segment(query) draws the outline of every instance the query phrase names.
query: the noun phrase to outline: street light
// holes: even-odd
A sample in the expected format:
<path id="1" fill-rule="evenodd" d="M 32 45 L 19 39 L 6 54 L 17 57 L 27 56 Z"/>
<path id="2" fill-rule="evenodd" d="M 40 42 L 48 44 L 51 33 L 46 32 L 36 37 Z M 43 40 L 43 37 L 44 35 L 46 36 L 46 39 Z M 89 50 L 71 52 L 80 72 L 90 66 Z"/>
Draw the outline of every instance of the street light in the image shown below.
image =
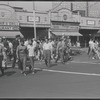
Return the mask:
<path id="1" fill-rule="evenodd" d="M 35 4 L 33 0 L 33 14 L 34 26 L 34 37 L 36 40 L 36 29 L 35 16 Z"/>

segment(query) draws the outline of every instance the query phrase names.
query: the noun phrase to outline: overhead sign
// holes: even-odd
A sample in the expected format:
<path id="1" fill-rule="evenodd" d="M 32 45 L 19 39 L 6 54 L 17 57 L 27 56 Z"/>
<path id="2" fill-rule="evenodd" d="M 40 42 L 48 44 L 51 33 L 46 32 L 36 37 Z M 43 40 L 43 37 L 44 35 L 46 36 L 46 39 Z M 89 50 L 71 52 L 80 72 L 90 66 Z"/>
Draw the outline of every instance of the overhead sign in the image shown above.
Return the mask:
<path id="1" fill-rule="evenodd" d="M 79 30 L 79 26 L 77 25 L 75 25 L 67 23 L 60 23 L 54 22 L 56 23 L 52 23 L 51 28 L 54 30 L 60 30 L 73 31 L 78 31 Z"/>
<path id="2" fill-rule="evenodd" d="M 34 21 L 34 17 L 32 16 L 27 16 L 27 21 L 29 22 L 33 22 Z M 39 22 L 40 21 L 40 17 L 35 17 L 35 21 Z"/>
<path id="3" fill-rule="evenodd" d="M 0 30 L 19 30 L 19 27 L 17 26 L 0 26 Z"/>
<path id="4" fill-rule="evenodd" d="M 87 24 L 90 25 L 95 25 L 95 21 L 93 20 L 87 20 Z"/>
<path id="5" fill-rule="evenodd" d="M 1 21 L 3 22 L 0 21 L 0 25 L 9 25 L 14 26 L 12 25 L 16 26 L 20 24 L 16 22 L 5 22 Z"/>

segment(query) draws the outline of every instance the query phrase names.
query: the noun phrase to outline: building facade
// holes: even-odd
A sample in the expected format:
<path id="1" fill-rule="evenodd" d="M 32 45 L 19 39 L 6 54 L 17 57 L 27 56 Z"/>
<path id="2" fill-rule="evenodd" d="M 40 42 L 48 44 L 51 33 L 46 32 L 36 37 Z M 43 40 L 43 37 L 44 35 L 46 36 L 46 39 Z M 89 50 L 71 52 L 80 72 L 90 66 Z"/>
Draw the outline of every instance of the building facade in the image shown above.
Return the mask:
<path id="1" fill-rule="evenodd" d="M 79 41 L 83 43 L 88 43 L 90 36 L 91 35 L 95 36 L 95 34 L 99 31 L 100 27 L 100 18 L 88 17 L 84 16 L 86 17 L 81 16 L 79 12 L 73 12 L 69 9 L 65 8 L 67 7 L 62 7 L 62 8 L 51 10 L 53 11 L 49 11 L 45 12 L 35 11 L 35 19 L 36 35 L 37 39 L 43 39 L 46 37 L 50 38 L 51 34 L 52 33 L 56 35 L 56 36 L 60 36 L 63 34 L 65 34 L 65 36 L 70 36 L 70 37 L 73 43 L 74 42 Z M 25 37 L 26 38 L 34 38 L 34 21 L 33 12 L 31 12 L 27 11 L 22 8 L 16 7 L 12 7 L 8 5 L 1 4 L 0 7 L 0 36 L 7 36 L 5 37 L 11 38 L 15 37 L 16 34 L 19 34 Z"/>
<path id="2" fill-rule="evenodd" d="M 85 16 L 94 17 L 100 17 L 100 10 L 97 9 L 100 9 L 100 2 L 98 1 L 67 1 L 69 2 L 65 1 L 59 1 L 61 2 L 57 1 L 59 2 L 52 2 L 52 8 L 55 9 L 53 8 L 58 9 L 63 7 L 67 7 L 65 8 L 69 9 L 73 11 L 78 11 L 76 10 L 80 11 L 80 14 L 85 17 Z"/>

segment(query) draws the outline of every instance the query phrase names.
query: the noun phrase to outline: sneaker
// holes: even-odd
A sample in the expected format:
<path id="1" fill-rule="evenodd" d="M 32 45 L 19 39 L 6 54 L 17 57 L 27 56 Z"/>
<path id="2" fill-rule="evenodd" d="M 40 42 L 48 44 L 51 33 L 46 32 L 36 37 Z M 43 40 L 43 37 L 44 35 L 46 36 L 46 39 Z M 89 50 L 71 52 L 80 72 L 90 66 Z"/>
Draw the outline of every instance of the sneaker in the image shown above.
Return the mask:
<path id="1" fill-rule="evenodd" d="M 21 75 L 22 74 L 25 72 L 21 71 Z"/>
<path id="2" fill-rule="evenodd" d="M 93 56 L 92 59 L 95 59 Z"/>
<path id="3" fill-rule="evenodd" d="M 33 74 L 35 74 L 34 70 L 32 73 Z"/>
<path id="4" fill-rule="evenodd" d="M 4 69 L 2 69 L 2 77 L 4 74 Z"/>
<path id="5" fill-rule="evenodd" d="M 26 76 L 27 75 L 24 71 L 24 76 Z"/>

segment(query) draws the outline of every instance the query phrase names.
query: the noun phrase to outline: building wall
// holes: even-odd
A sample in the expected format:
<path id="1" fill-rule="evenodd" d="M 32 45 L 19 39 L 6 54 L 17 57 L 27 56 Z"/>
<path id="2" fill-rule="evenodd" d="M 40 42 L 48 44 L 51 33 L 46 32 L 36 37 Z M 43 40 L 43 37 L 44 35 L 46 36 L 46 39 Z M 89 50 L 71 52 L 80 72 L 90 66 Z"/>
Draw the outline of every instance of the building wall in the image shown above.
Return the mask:
<path id="1" fill-rule="evenodd" d="M 51 20 L 59 21 L 72 22 L 79 22 L 79 15 L 71 14 L 73 13 L 69 10 L 65 8 L 61 8 L 63 9 L 59 9 L 56 11 L 51 12 Z"/>
<path id="2" fill-rule="evenodd" d="M 100 17 L 100 10 L 99 9 L 100 9 L 100 1 L 84 1 L 84 2 L 80 1 L 79 2 L 78 1 L 74 1 L 74 2 L 72 1 L 72 2 L 69 2 L 70 1 L 62 2 L 60 6 L 58 6 L 60 4 L 60 2 L 52 2 L 52 8 L 54 8 L 57 7 L 56 9 L 58 9 L 63 7 L 65 7 L 71 10 L 71 3 L 73 3 L 73 10 L 82 10 L 85 11 L 85 16 L 87 16 L 87 2 L 88 2 L 88 15 L 89 17 Z M 58 6 L 58 7 L 57 6 Z"/>
<path id="3" fill-rule="evenodd" d="M 96 18 L 86 17 L 80 17 L 80 23 L 81 29 L 83 26 L 83 29 L 100 29 L 100 18 Z"/>
<path id="4" fill-rule="evenodd" d="M 18 19 L 20 23 L 30 24 L 33 25 L 34 18 L 33 15 L 34 17 L 33 12 L 16 12 L 17 18 Z M 50 24 L 49 21 L 49 17 L 48 19 L 49 15 L 48 13 L 41 13 L 37 12 L 35 13 L 36 19 L 36 24 Z"/>
<path id="5" fill-rule="evenodd" d="M 3 31 L 8 30 L 10 31 L 11 29 L 12 31 L 15 30 L 19 30 L 19 23 L 17 19 L 16 20 L 16 15 L 15 10 L 11 7 L 7 5 L 2 5 L 1 3 L 0 8 L 0 30 L 5 30 Z"/>

